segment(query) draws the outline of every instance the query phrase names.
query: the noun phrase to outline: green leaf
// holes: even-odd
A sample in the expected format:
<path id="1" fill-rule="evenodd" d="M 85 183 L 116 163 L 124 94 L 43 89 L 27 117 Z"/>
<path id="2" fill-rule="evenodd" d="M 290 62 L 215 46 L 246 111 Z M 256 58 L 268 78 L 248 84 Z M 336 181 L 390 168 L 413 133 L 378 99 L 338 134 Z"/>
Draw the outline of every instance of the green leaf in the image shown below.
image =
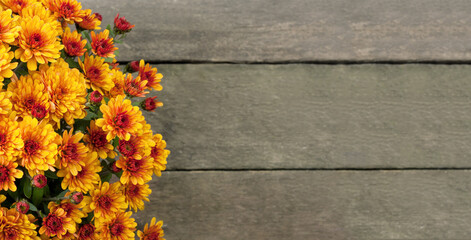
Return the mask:
<path id="1" fill-rule="evenodd" d="M 56 176 L 56 172 L 53 172 L 48 170 L 48 171 L 45 172 L 45 176 L 48 178 L 54 179 L 58 179 L 57 174 Z"/>
<path id="2" fill-rule="evenodd" d="M 106 28 L 106 29 L 110 31 L 110 33 L 112 33 L 111 26 L 109 23 Z"/>
<path id="3" fill-rule="evenodd" d="M 31 181 L 28 177 L 24 177 L 21 182 L 21 187 L 22 185 L 24 195 L 28 198 L 31 198 L 32 194 L 32 186 Z"/>
<path id="4" fill-rule="evenodd" d="M 104 175 L 99 176 L 101 177 L 101 181 L 104 182 L 109 182 L 111 180 L 112 174 L 113 173 L 108 173 Z"/>
<path id="5" fill-rule="evenodd" d="M 42 188 L 34 188 L 33 191 L 32 197 L 32 201 L 34 205 L 39 205 L 41 202 L 43 198 L 45 188 L 44 190 L 44 188 L 40 189 Z"/>
<path id="6" fill-rule="evenodd" d="M 14 192 L 13 192 L 10 190 L 8 190 L 8 195 L 14 199 L 16 201 L 17 201 L 19 196 L 19 192 L 18 190 Z"/>
<path id="7" fill-rule="evenodd" d="M 67 194 L 65 193 L 69 192 L 69 190 L 65 190 L 63 191 L 59 194 L 56 196 L 54 197 L 57 198 L 62 198 Z"/>
<path id="8" fill-rule="evenodd" d="M 119 137 L 115 137 L 113 141 L 113 145 L 115 149 L 118 145 L 119 143 Z"/>
<path id="9" fill-rule="evenodd" d="M 33 204 L 29 202 L 28 201 L 29 206 L 29 210 L 37 212 L 38 211 L 37 207 Z"/>
<path id="10" fill-rule="evenodd" d="M 112 63 L 114 59 L 115 58 L 107 57 L 105 58 L 104 58 L 106 63 Z"/>
<path id="11" fill-rule="evenodd" d="M 77 62 L 72 58 L 66 58 L 66 60 L 65 60 L 69 65 L 70 68 L 75 68 L 81 70 L 81 68 L 78 62 Z"/>

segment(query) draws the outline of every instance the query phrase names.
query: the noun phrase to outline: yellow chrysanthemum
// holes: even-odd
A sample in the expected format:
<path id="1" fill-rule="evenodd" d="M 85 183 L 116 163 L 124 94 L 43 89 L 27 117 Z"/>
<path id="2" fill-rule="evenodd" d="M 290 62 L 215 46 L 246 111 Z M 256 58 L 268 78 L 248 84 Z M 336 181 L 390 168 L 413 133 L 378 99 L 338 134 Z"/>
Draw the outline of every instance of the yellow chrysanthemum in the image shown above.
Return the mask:
<path id="1" fill-rule="evenodd" d="M 133 218 L 130 218 L 133 212 L 119 212 L 107 219 L 94 222 L 97 227 L 97 229 L 100 233 L 100 238 L 110 240 L 119 240 L 134 239 L 135 235 L 134 230 L 135 232 L 137 224 Z"/>
<path id="2" fill-rule="evenodd" d="M 156 222 L 156 218 L 154 216 L 151 221 L 150 225 L 146 224 L 144 228 L 144 231 L 138 231 L 137 235 L 139 236 L 140 240 L 166 240 L 162 237 L 164 237 L 164 232 L 162 228 L 163 223 L 162 221 Z"/>
<path id="3" fill-rule="evenodd" d="M 3 115 L 8 115 L 10 111 L 11 111 L 13 106 L 12 105 L 11 98 L 13 94 L 9 91 L 1 91 L 0 89 L 0 116 Z"/>
<path id="4" fill-rule="evenodd" d="M 125 96 L 124 87 L 125 81 L 123 72 L 114 69 L 110 71 L 111 78 L 114 84 L 114 87 L 109 91 L 109 95 L 107 95 L 111 98 L 119 96 L 117 95 L 121 95 Z"/>
<path id="5" fill-rule="evenodd" d="M 68 64 L 63 59 L 59 59 L 56 63 L 51 64 L 51 66 L 43 65 L 40 69 L 40 73 L 43 83 L 47 86 L 47 90 L 52 107 L 50 110 L 50 116 L 55 125 L 60 126 L 61 119 L 65 120 L 68 125 L 73 125 L 75 121 L 74 119 L 83 119 L 86 115 L 85 106 L 87 94 L 85 80 L 82 74 L 76 69 L 71 69 Z"/>
<path id="6" fill-rule="evenodd" d="M 64 210 L 67 218 L 71 218 L 74 222 L 79 224 L 82 222 L 82 218 L 84 218 L 88 215 L 81 210 L 79 209 L 83 208 L 83 203 L 77 204 L 72 203 L 70 199 L 64 199 L 59 204 L 55 202 L 49 202 L 48 207 L 53 213 L 56 209 L 60 208 Z"/>
<path id="7" fill-rule="evenodd" d="M 14 57 L 14 53 L 9 49 L 11 49 L 8 45 L 2 44 L 0 44 L 0 87 L 1 85 L 2 87 L 4 78 L 11 78 L 13 75 L 13 70 L 17 67 L 18 63 L 14 62 L 13 63 L 11 62 Z"/>
<path id="8" fill-rule="evenodd" d="M 96 230 L 96 228 L 93 224 L 89 223 L 87 224 L 85 224 L 81 225 L 77 232 L 77 238 L 80 240 L 98 240 L 100 239 Z"/>
<path id="9" fill-rule="evenodd" d="M 88 156 L 84 160 L 85 165 L 81 169 L 75 177 L 72 173 L 66 169 L 61 169 L 57 172 L 57 176 L 63 177 L 61 184 L 62 189 L 68 189 L 71 191 L 75 191 L 85 193 L 95 188 L 95 184 L 98 184 L 100 180 L 99 172 L 101 172 L 102 168 L 95 152 L 90 152 Z"/>
<path id="10" fill-rule="evenodd" d="M 93 119 L 90 123 L 90 127 L 87 127 L 88 134 L 84 136 L 84 142 L 86 142 L 89 149 L 97 153 L 99 157 L 103 159 L 110 158 L 114 159 L 115 158 L 117 154 L 114 150 L 114 148 L 106 138 L 106 134 L 103 130 L 102 128 L 97 127 L 94 120 Z"/>
<path id="11" fill-rule="evenodd" d="M 13 43 L 18 36 L 21 27 L 19 26 L 18 25 L 16 17 L 12 17 L 12 10 L 10 9 L 6 9 L 8 10 L 0 11 L 0 43 L 9 44 Z"/>
<path id="12" fill-rule="evenodd" d="M 113 38 L 110 38 L 109 35 L 110 33 L 108 29 L 104 30 L 104 31 L 97 34 L 96 33 L 92 31 L 91 33 L 91 37 L 92 43 L 91 41 L 92 52 L 96 55 L 101 57 L 114 58 L 115 56 L 114 52 L 119 49 L 118 48 L 114 46 Z"/>
<path id="13" fill-rule="evenodd" d="M 100 183 L 98 187 L 90 191 L 90 196 L 85 196 L 83 200 L 85 205 L 83 209 L 85 212 L 89 212 L 93 211 L 95 219 L 100 221 L 101 220 L 111 219 L 114 215 L 114 214 L 122 211 L 128 207 L 125 201 L 125 197 L 119 189 L 121 185 L 118 181 L 110 185 L 107 181 L 103 183 Z"/>
<path id="14" fill-rule="evenodd" d="M 152 192 L 148 184 L 139 185 L 139 184 L 128 183 L 123 186 L 123 193 L 125 197 L 127 203 L 130 209 L 132 209 L 135 211 L 144 209 L 144 201 L 149 201 L 148 197 L 151 193 Z"/>
<path id="15" fill-rule="evenodd" d="M 15 57 L 23 62 L 27 62 L 27 66 L 29 70 L 33 71 L 37 69 L 37 63 L 44 64 L 51 62 L 55 62 L 60 56 L 60 51 L 64 46 L 60 44 L 58 37 L 61 33 L 56 30 L 56 26 L 52 23 L 43 21 L 37 16 L 32 17 L 27 17 L 21 18 L 20 23 L 21 28 L 18 40 L 19 47 L 15 52 Z"/>
<path id="16" fill-rule="evenodd" d="M 82 10 L 81 3 L 75 0 L 43 0 L 43 3 L 53 12 L 55 17 L 60 21 L 65 23 L 72 24 L 75 22 L 80 22 L 87 16 L 91 14 L 91 10 Z"/>
<path id="17" fill-rule="evenodd" d="M 62 141 L 58 150 L 58 159 L 56 162 L 56 167 L 60 169 L 66 168 L 73 176 L 77 176 L 78 172 L 82 170 L 82 166 L 85 166 L 85 160 L 88 156 L 88 148 L 82 143 L 79 141 L 83 138 L 83 134 L 79 132 L 73 135 L 73 130 L 66 131 L 65 130 L 63 134 Z"/>
<path id="18" fill-rule="evenodd" d="M 12 101 L 13 107 L 19 117 L 33 116 L 39 119 L 48 118 L 49 116 L 49 107 L 50 109 L 49 97 L 46 90 L 44 86 L 39 78 L 33 78 L 31 74 L 25 76 L 21 76 L 18 81 L 12 81 L 8 86 L 8 91 L 12 93 L 12 97 L 9 99 Z"/>
<path id="19" fill-rule="evenodd" d="M 79 63 L 84 73 L 86 78 L 86 82 L 88 87 L 98 91 L 102 94 L 104 94 L 104 91 L 110 91 L 114 85 L 111 78 L 109 66 L 106 62 L 105 64 L 103 58 L 85 55 L 84 63 L 79 58 Z"/>
<path id="20" fill-rule="evenodd" d="M 82 56 L 83 56 L 87 49 L 85 48 L 87 41 L 83 39 L 82 38 L 81 34 L 76 31 L 76 30 L 72 32 L 71 33 L 70 28 L 66 28 L 63 34 L 62 35 L 62 44 L 64 45 L 64 49 L 67 54 L 68 55 L 73 57 Z"/>
<path id="21" fill-rule="evenodd" d="M 49 236 L 47 237 L 52 237 L 56 236 L 60 239 L 69 232 L 70 233 L 75 233 L 76 229 L 76 224 L 69 216 L 68 218 L 65 210 L 61 208 L 58 208 L 53 211 L 51 210 L 47 216 L 43 218 L 42 226 L 39 230 L 39 234 Z"/>
<path id="22" fill-rule="evenodd" d="M 152 68 L 149 64 L 149 63 L 145 64 L 144 60 L 141 60 L 139 64 L 139 75 L 141 79 L 141 81 L 147 81 L 146 86 L 148 89 L 152 88 L 158 91 L 162 91 L 162 87 L 160 83 L 163 76 L 161 73 L 157 73 L 157 68 Z"/>
<path id="23" fill-rule="evenodd" d="M 6 9 L 11 9 L 13 12 L 18 13 L 23 9 L 37 2 L 37 0 L 1 0 L 2 4 L 8 8 Z"/>
<path id="24" fill-rule="evenodd" d="M 120 182 L 123 184 L 126 184 L 130 182 L 134 184 L 138 184 L 142 185 L 142 184 L 146 183 L 152 179 L 152 175 L 153 165 L 152 158 L 148 157 L 144 157 L 139 160 L 132 158 L 121 157 L 116 163 L 117 167 L 123 170 L 123 172 L 120 178 Z"/>
<path id="25" fill-rule="evenodd" d="M 96 120 L 96 125 L 102 128 L 107 134 L 107 141 L 114 139 L 117 135 L 120 139 L 129 140 L 132 134 L 142 129 L 144 120 L 142 113 L 137 106 L 132 106 L 131 101 L 127 99 L 125 100 L 123 96 L 120 95 L 110 100 L 107 105 L 104 104 L 100 106 L 100 109 L 103 114 L 103 118 Z"/>
<path id="26" fill-rule="evenodd" d="M 158 134 L 155 134 L 153 138 L 155 144 L 154 148 L 153 146 L 151 152 L 151 156 L 153 159 L 154 164 L 153 166 L 154 172 L 157 176 L 161 176 L 161 171 L 164 171 L 166 168 L 167 160 L 166 160 L 170 152 L 169 150 L 165 149 L 166 147 L 166 141 L 162 139 L 162 135 Z"/>
<path id="27" fill-rule="evenodd" d="M 32 18 L 35 16 L 39 17 L 42 20 L 47 23 L 50 23 L 55 26 L 56 31 L 60 34 L 64 31 L 63 30 L 60 22 L 56 20 L 56 19 L 52 13 L 52 12 L 45 8 L 45 6 L 39 2 L 36 2 L 22 9 L 19 13 L 20 16 L 24 18 Z"/>
<path id="28" fill-rule="evenodd" d="M 4 208 L 0 208 L 0 239 L 5 239 L 5 240 L 9 239 L 20 240 L 38 239 L 36 230 L 36 226 L 31 222 L 35 221 L 34 216 L 30 215 L 23 214 L 19 212 L 14 208 L 10 209 Z"/>
<path id="29" fill-rule="evenodd" d="M 102 17 L 97 13 L 93 13 L 95 14 L 90 14 L 83 18 L 83 21 L 78 23 L 79 27 L 86 30 L 98 30 L 102 28 L 100 28 Z"/>
<path id="30" fill-rule="evenodd" d="M 23 141 L 21 137 L 21 133 L 18 126 L 18 122 L 13 120 L 8 117 L 4 117 L 0 116 L 0 160 L 5 159 L 9 161 L 15 161 L 20 151 L 23 147 Z"/>
<path id="31" fill-rule="evenodd" d="M 17 188 L 15 184 L 15 178 L 19 178 L 23 177 L 23 173 L 21 170 L 17 169 L 18 165 L 16 162 L 14 162 L 10 161 L 5 158 L 0 158 L 0 189 L 5 191 L 10 190 L 14 192 L 18 189 Z"/>
<path id="32" fill-rule="evenodd" d="M 152 131 L 140 131 L 136 134 L 132 134 L 129 140 L 120 139 L 118 144 L 117 149 L 121 154 L 123 156 L 129 158 L 133 158 L 138 160 L 142 158 L 151 154 L 151 149 L 155 144 L 152 138 Z M 147 126 L 148 124 L 143 125 Z"/>
<path id="33" fill-rule="evenodd" d="M 36 119 L 28 116 L 24 118 L 22 122 L 20 122 L 19 126 L 21 130 L 21 134 L 24 144 L 19 157 L 20 165 L 26 167 L 26 168 L 31 176 L 38 174 L 43 174 L 43 171 L 54 170 L 53 165 L 54 167 L 55 160 L 57 153 L 57 145 L 60 138 L 51 125 L 44 121 L 40 122 Z"/>

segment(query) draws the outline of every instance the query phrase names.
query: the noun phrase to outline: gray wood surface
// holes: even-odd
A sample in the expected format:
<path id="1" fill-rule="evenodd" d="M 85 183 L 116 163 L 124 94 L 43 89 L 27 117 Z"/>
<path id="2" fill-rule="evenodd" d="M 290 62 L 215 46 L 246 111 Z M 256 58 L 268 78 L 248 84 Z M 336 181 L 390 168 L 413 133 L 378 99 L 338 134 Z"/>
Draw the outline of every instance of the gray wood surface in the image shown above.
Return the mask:
<path id="1" fill-rule="evenodd" d="M 137 221 L 142 224 L 154 216 L 165 221 L 167 239 L 177 240 L 196 239 L 206 240 L 235 239 L 337 239 L 469 239 L 471 232 L 469 225 L 471 221 L 471 171 L 453 171 L 284 171 L 202 172 L 198 171 L 186 172 L 167 172 L 151 183 L 153 191 L 151 197 L 152 205 L 146 205 L 145 213 L 138 214 Z"/>
<path id="2" fill-rule="evenodd" d="M 120 60 L 125 61 L 143 58 L 147 60 L 168 61 L 223 61 L 236 62 L 253 61 L 257 62 L 276 61 L 336 61 L 340 60 L 355 61 L 396 60 L 400 61 L 471 60 L 471 1 L 463 0 L 328 0 L 189 0 L 121 0 L 107 1 L 83 0 L 83 6 L 91 8 L 104 16 L 106 23 L 111 23 L 118 12 L 136 25 L 135 30 L 130 33 L 125 45 L 120 46 Z"/>
<path id="3" fill-rule="evenodd" d="M 471 167 L 471 90 L 471 66 L 467 65 L 261 65 L 247 65 L 201 64 L 197 65 L 159 65 L 158 69 L 164 74 L 163 84 L 164 90 L 156 94 L 165 106 L 146 116 L 156 132 L 162 133 L 172 152 L 168 162 L 169 169 L 262 169 L 285 168 L 448 168 Z"/>

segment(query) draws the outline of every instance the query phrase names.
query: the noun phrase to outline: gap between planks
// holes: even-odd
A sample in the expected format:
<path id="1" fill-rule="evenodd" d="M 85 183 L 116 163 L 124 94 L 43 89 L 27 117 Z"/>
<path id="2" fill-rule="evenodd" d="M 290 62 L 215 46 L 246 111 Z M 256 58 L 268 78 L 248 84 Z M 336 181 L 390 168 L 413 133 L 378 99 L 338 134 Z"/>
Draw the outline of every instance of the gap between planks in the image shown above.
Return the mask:
<path id="1" fill-rule="evenodd" d="M 167 172 L 237 172 L 248 171 L 257 172 L 278 171 L 327 171 L 325 172 L 332 171 L 391 171 L 467 171 L 471 170 L 471 168 L 452 168 L 448 167 L 442 168 L 417 168 L 411 167 L 413 168 L 273 168 L 265 169 L 257 168 L 235 169 L 178 169 L 164 170 Z"/>
<path id="2" fill-rule="evenodd" d="M 159 64 L 173 64 L 177 65 L 194 64 L 228 64 L 255 65 L 280 65 L 299 64 L 322 65 L 369 65 L 373 64 L 384 65 L 407 65 L 411 64 L 446 65 L 471 65 L 471 60 L 354 60 L 356 61 L 348 60 L 341 60 L 329 61 L 323 60 L 301 61 L 294 60 L 292 61 L 217 61 L 195 60 L 145 60 L 145 62 L 152 65 Z M 126 65 L 131 61 L 116 61 L 121 65 Z"/>

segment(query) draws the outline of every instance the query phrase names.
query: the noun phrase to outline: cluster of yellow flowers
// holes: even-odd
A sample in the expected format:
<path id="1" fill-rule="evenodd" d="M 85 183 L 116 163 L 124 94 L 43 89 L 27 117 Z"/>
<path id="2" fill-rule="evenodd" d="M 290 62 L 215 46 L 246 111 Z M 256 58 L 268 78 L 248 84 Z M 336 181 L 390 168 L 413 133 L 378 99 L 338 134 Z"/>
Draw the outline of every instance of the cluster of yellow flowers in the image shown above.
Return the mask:
<path id="1" fill-rule="evenodd" d="M 151 90 L 162 90 L 160 73 L 142 60 L 132 62 L 122 69 L 116 61 L 117 44 L 134 27 L 123 17 L 116 16 L 113 29 L 110 25 L 101 32 L 101 15 L 85 9 L 75 0 L 0 0 L 0 239 L 13 240 L 43 239 L 134 239 L 137 225 L 131 215 L 133 211 L 143 210 L 151 191 L 148 184 L 154 174 L 158 176 L 166 169 L 166 159 L 170 152 L 160 134 L 155 134 L 142 115 L 142 110 L 151 111 L 163 105 L 154 96 L 137 101 Z M 154 219 L 136 234 L 143 240 L 154 240 L 163 239 L 162 222 Z M 110 184 L 113 175 L 116 181 Z"/>

